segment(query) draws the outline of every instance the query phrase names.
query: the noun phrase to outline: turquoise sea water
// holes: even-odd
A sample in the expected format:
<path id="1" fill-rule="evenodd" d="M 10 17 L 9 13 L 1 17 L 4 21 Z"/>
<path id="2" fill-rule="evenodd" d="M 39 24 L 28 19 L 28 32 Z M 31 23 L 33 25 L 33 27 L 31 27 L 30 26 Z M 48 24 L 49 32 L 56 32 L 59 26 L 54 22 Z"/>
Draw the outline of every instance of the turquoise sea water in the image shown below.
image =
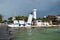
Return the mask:
<path id="1" fill-rule="evenodd" d="M 14 32 L 14 40 L 60 40 L 60 28 L 26 28 L 28 29 L 23 28 L 22 29 L 16 30 Z"/>

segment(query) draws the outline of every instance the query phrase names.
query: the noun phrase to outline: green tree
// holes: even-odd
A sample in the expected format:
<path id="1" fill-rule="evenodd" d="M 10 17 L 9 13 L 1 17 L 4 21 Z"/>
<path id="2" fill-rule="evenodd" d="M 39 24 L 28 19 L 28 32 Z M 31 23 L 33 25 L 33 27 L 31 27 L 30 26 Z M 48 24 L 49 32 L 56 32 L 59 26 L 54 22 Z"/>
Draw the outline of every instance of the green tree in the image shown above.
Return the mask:
<path id="1" fill-rule="evenodd" d="M 8 19 L 10 23 L 13 23 L 12 19 L 14 18 L 10 17 Z"/>
<path id="2" fill-rule="evenodd" d="M 21 16 L 17 16 L 16 15 L 15 20 L 23 20 Z"/>
<path id="3" fill-rule="evenodd" d="M 22 16 L 24 21 L 27 21 L 28 19 L 28 17 L 26 16 Z"/>
<path id="4" fill-rule="evenodd" d="M 12 21 L 13 18 L 11 17 L 7 19 L 10 21 Z"/>
<path id="5" fill-rule="evenodd" d="M 0 22 L 2 22 L 2 17 L 3 17 L 0 13 Z"/>
<path id="6" fill-rule="evenodd" d="M 3 22 L 7 22 L 7 20 L 3 20 Z"/>
<path id="7" fill-rule="evenodd" d="M 47 17 L 45 18 L 40 19 L 44 22 L 49 22 L 49 20 Z"/>
<path id="8" fill-rule="evenodd" d="M 22 20 L 27 21 L 28 17 L 26 16 L 17 16 L 16 15 L 15 20 Z"/>
<path id="9" fill-rule="evenodd" d="M 41 18 L 37 18 L 37 20 L 41 20 Z"/>

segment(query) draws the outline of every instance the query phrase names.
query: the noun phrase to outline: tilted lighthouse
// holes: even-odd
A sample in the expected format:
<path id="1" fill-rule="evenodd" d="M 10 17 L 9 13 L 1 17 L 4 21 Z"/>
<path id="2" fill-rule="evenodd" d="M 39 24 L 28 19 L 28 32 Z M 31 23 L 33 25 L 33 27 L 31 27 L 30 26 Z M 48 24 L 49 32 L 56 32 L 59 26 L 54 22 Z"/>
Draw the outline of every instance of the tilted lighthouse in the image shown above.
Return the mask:
<path id="1" fill-rule="evenodd" d="M 36 15 L 37 11 L 37 9 L 33 9 L 33 18 L 36 19 L 37 19 Z"/>

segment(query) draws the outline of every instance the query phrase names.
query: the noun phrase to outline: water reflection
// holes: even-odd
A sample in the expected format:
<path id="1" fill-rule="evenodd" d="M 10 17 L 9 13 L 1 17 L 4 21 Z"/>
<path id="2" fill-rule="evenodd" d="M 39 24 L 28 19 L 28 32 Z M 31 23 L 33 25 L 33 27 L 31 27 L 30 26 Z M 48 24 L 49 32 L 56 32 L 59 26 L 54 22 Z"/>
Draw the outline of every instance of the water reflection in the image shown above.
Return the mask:
<path id="1" fill-rule="evenodd" d="M 52 40 L 56 39 L 60 40 L 60 28 L 12 28 L 9 30 L 13 30 L 14 36 L 14 40 Z"/>
<path id="2" fill-rule="evenodd" d="M 27 40 L 32 40 L 32 29 L 30 27 L 25 29 L 27 29 L 27 36 L 28 34 Z"/>

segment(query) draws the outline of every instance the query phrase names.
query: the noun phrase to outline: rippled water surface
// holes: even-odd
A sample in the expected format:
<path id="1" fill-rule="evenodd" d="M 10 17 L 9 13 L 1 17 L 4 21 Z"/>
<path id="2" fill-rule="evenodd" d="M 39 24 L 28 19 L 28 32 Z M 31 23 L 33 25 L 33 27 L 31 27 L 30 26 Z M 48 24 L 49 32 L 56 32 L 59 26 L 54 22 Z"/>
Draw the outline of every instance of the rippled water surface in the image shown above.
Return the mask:
<path id="1" fill-rule="evenodd" d="M 29 28 L 25 29 L 27 28 L 23 28 L 19 29 L 18 27 L 18 31 L 16 28 L 14 31 L 14 40 L 60 40 L 60 28 Z"/>

